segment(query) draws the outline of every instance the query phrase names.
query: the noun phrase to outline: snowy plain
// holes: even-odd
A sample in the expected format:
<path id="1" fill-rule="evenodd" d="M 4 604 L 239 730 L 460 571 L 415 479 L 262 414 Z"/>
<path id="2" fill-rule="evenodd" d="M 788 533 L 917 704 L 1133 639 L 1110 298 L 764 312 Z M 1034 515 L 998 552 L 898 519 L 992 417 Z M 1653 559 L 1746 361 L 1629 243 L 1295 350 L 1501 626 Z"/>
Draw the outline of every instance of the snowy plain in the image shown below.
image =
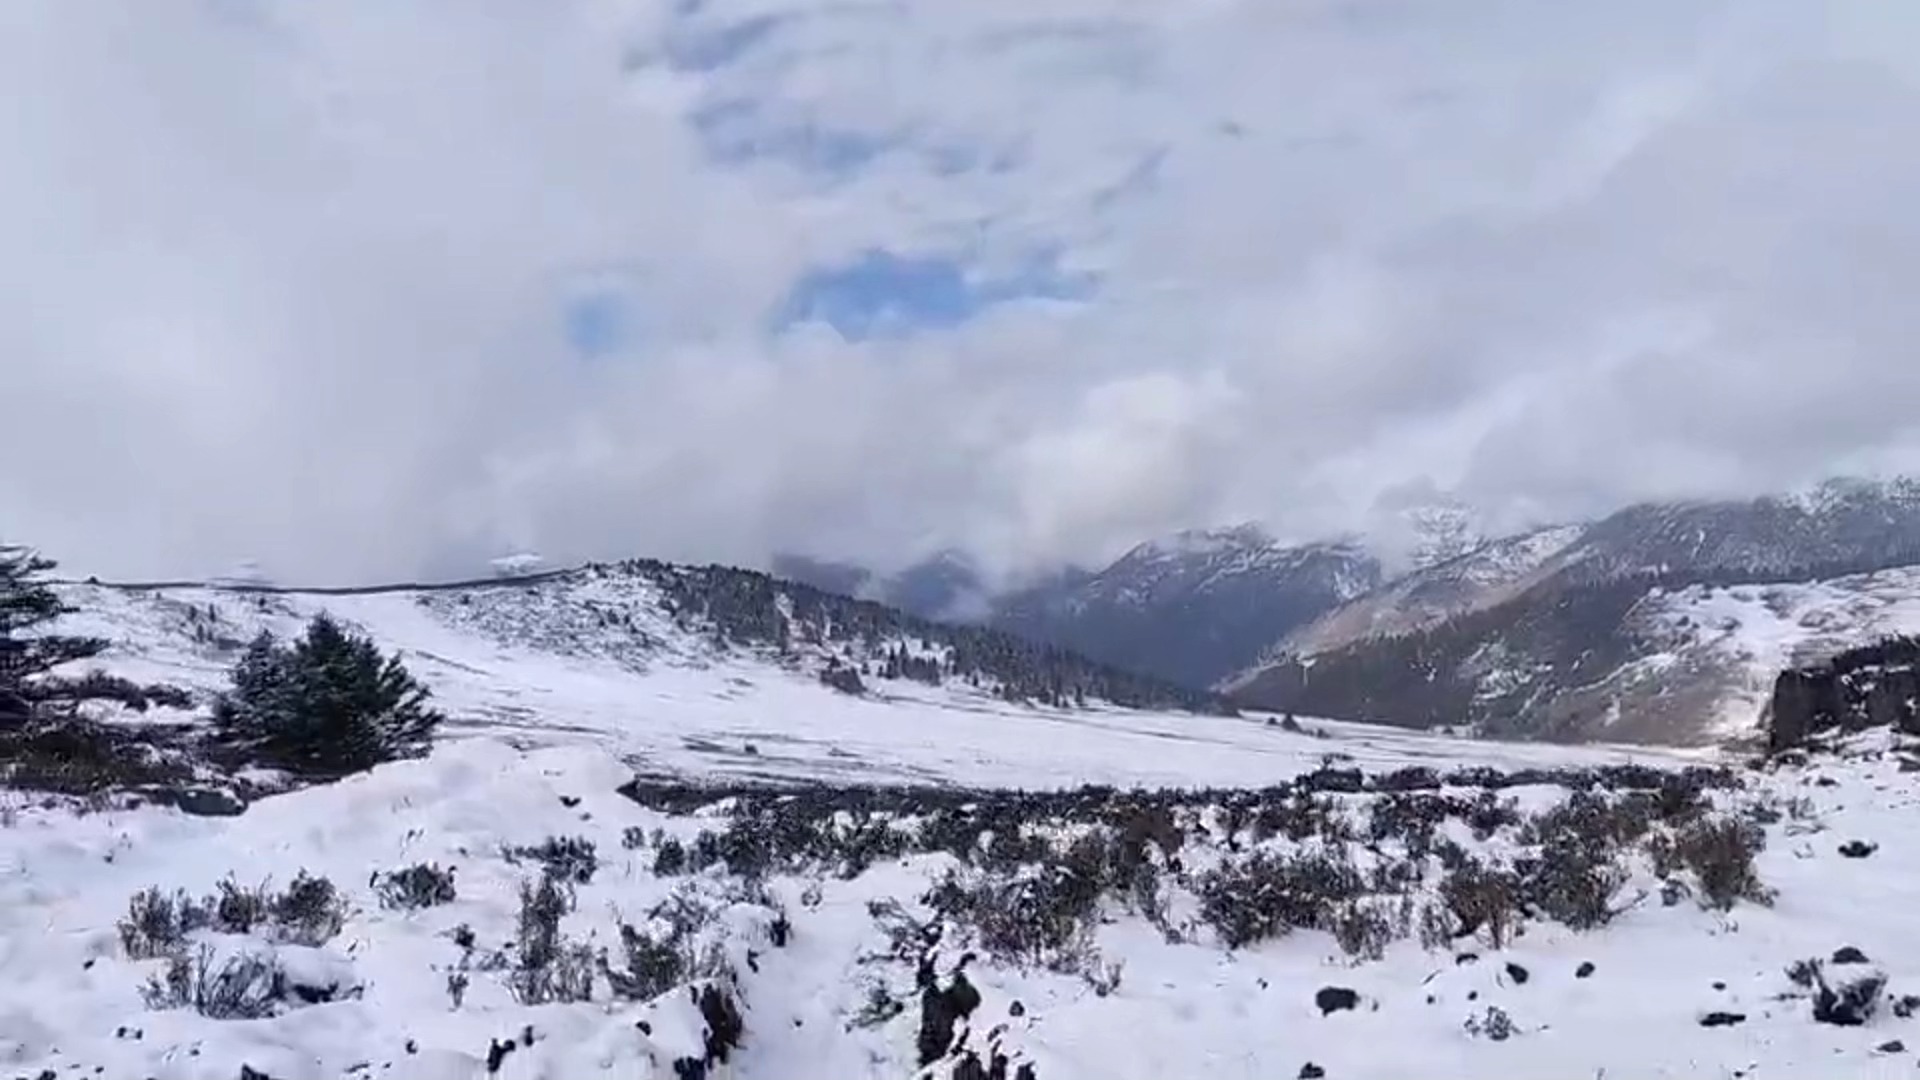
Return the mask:
<path id="1" fill-rule="evenodd" d="M 526 869 L 502 851 L 564 835 L 591 839 L 602 864 L 564 922 L 567 934 L 605 944 L 677 888 L 727 893 L 717 873 L 669 882 L 627 838 L 647 833 L 692 840 L 717 813 L 649 810 L 616 792 L 638 772 L 706 778 L 1010 787 L 1268 785 L 1336 760 L 1372 771 L 1407 766 L 1685 765 L 1700 756 L 1628 748 L 1511 746 L 1328 723 L 1324 739 L 1246 718 L 1030 709 L 963 692 L 887 684 L 875 700 L 850 699 L 765 659 L 722 653 L 658 620 L 605 636 L 560 586 L 502 593 L 479 607 L 443 595 L 257 596 L 211 590 L 77 590 L 74 626 L 114 641 L 106 666 L 118 673 L 210 690 L 223 680 L 226 644 L 194 636 L 188 610 L 213 606 L 236 639 L 266 625 L 288 633 L 322 606 L 371 633 L 431 684 L 455 725 L 430 758 L 262 801 L 235 818 L 201 818 L 159 808 L 88 811 L 10 795 L 0 845 L 0 1076 L 233 1080 L 244 1067 L 277 1080 L 389 1076 L 429 1080 L 665 1079 L 699 1041 L 699 1017 L 681 992 L 648 1002 L 521 1005 L 496 978 L 479 972 L 456 1008 L 446 987 L 463 954 L 454 933 L 464 923 L 485 947 L 511 939 Z M 1040 1080 L 1259 1080 L 1323 1074 L 1329 1080 L 1556 1080 L 1911 1076 L 1920 1030 L 1884 1010 L 1861 1028 L 1815 1023 L 1785 968 L 1854 945 L 1889 976 L 1888 995 L 1920 992 L 1920 845 L 1911 840 L 1916 785 L 1884 737 L 1868 736 L 1849 758 L 1754 773 L 1722 802 L 1803 800 L 1793 818 L 1770 825 L 1759 874 L 1778 894 L 1771 907 L 1634 904 L 1601 932 L 1538 923 L 1501 949 L 1466 941 L 1448 952 L 1398 940 L 1377 961 L 1354 960 L 1317 930 L 1230 951 L 1201 930 L 1175 944 L 1143 918 L 1114 909 L 1096 930 L 1099 953 L 1124 964 L 1124 979 L 1104 996 L 1076 975 L 981 960 L 967 970 L 982 999 L 972 1026 L 995 1031 Z M 895 897 L 909 906 L 950 867 L 945 855 L 911 855 L 848 877 L 775 874 L 766 887 L 794 919 L 791 942 L 773 948 L 765 921 L 744 905 L 724 912 L 747 1025 L 741 1049 L 708 1080 L 848 1080 L 919 1077 L 913 1011 L 872 1026 L 853 1023 L 879 980 L 910 996 L 913 972 L 874 961 L 887 945 L 867 905 Z M 207 894 L 225 877 L 284 884 L 302 870 L 336 881 L 350 904 L 341 934 L 299 962 L 336 969 L 355 994 L 267 1019 L 238 1021 L 146 1008 L 139 989 L 160 963 L 126 958 L 115 929 L 133 893 L 151 886 Z M 419 911 L 386 910 L 372 892 L 370 875 L 423 862 L 456 870 L 458 899 Z M 651 601 L 629 584 L 588 583 L 594 599 L 644 616 Z M 1360 1007 L 1323 1016 L 1314 995 L 1331 984 L 1356 991 Z M 1510 1038 L 1476 1036 L 1467 1023 L 1495 1007 L 1512 1017 Z M 489 1067 L 488 1048 L 532 1028 L 539 1037 Z M 1546 805 L 1564 792 L 1528 787 L 1506 793 L 1526 805 Z M 1878 844 L 1870 859 L 1840 857 L 1848 839 Z M 1656 888 L 1641 866 L 1627 893 Z M 1702 1026 L 1714 1012 L 1744 1018 L 1725 1026 Z"/>

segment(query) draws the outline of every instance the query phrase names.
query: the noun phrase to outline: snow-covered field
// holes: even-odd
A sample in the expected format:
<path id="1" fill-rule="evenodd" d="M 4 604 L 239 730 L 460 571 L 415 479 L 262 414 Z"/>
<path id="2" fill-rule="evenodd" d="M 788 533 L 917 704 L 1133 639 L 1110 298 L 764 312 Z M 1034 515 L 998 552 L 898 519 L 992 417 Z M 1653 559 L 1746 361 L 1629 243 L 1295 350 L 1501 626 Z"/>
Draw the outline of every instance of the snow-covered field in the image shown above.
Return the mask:
<path id="1" fill-rule="evenodd" d="M 1772 805 L 1757 872 L 1776 898 L 1715 911 L 1684 896 L 1669 904 L 1647 851 L 1623 854 L 1617 918 L 1584 933 L 1543 918 L 1498 944 L 1483 932 L 1432 948 L 1408 933 L 1361 960 L 1316 928 L 1228 949 L 1198 900 L 1210 870 L 1259 852 L 1341 852 L 1377 878 L 1397 849 L 1365 831 L 1387 795 L 1318 795 L 1308 802 L 1359 830 L 1352 840 L 1268 835 L 1213 803 L 1181 809 L 1186 848 L 1153 856 L 1165 910 L 1152 919 L 1116 895 L 1102 898 L 1074 971 L 999 956 L 959 924 L 923 950 L 937 988 L 962 971 L 980 1000 L 952 1033 L 989 1071 L 921 1070 L 926 1011 L 913 957 L 899 954 L 876 902 L 936 925 L 928 891 L 962 863 L 946 851 L 894 853 L 842 869 L 775 864 L 757 889 L 720 866 L 670 873 L 661 852 L 725 832 L 732 802 L 668 806 L 619 793 L 637 773 L 719 783 L 823 781 L 835 790 L 902 782 L 987 788 L 1079 785 L 1268 786 L 1324 768 L 1586 767 L 1632 762 L 1674 769 L 1699 759 L 1648 750 L 1501 745 L 1342 724 L 1293 733 L 1259 718 L 1031 709 L 964 692 L 886 683 L 872 701 L 845 697 L 764 659 L 719 652 L 646 613 L 645 596 L 588 597 L 634 616 L 611 633 L 578 595 L 535 590 L 478 604 L 447 596 L 255 597 L 206 589 L 147 595 L 78 588 L 75 626 L 113 639 L 109 669 L 210 691 L 222 684 L 232 645 L 264 626 L 290 633 L 322 606 L 370 632 L 431 684 L 455 724 L 430 758 L 260 801 L 236 818 L 200 818 L 161 808 L 93 811 L 7 795 L 0 819 L 0 1076 L 176 1080 L 400 1078 L 834 1080 L 1029 1076 L 1034 1080 L 1288 1079 L 1554 1080 L 1911 1075 L 1920 1054 L 1920 1029 L 1894 1003 L 1920 991 L 1920 850 L 1907 826 L 1920 800 L 1884 734 L 1860 738 L 1858 756 L 1741 775 L 1745 786 L 1709 796 L 1728 821 Z M 523 888 L 542 873 L 536 860 L 509 852 L 559 836 L 590 841 L 599 862 L 559 923 L 565 939 L 618 961 L 622 925 L 659 929 L 651 914 L 673 896 L 707 907 L 699 939 L 743 1014 L 741 1042 L 728 1061 L 695 1067 L 710 1029 L 688 988 L 628 1001 L 599 973 L 588 1002 L 532 1005 L 511 990 Z M 303 871 L 337 884 L 345 921 L 318 942 L 198 929 L 189 937 L 223 956 L 246 950 L 279 963 L 290 986 L 265 1019 L 215 1019 L 189 1008 L 151 1008 L 141 991 L 170 961 L 130 956 L 117 927 L 141 889 L 207 896 L 225 879 L 284 887 Z M 1877 971 L 1888 979 L 1863 1026 L 1816 1022 L 1811 998 L 1785 971 L 1818 958 L 1836 986 Z M 453 869 L 457 892 L 449 902 L 410 911 L 382 905 L 374 876 L 422 863 Z M 1477 834 L 1450 818 L 1439 834 L 1492 866 L 1539 854 L 1511 823 Z M 1539 784 L 1484 794 L 1456 787 L 1432 795 L 1529 814 L 1567 798 L 1564 789 Z M 1432 876 L 1406 902 L 1434 900 L 1441 864 L 1422 860 Z M 1353 1009 L 1325 1010 L 1328 990 L 1353 991 Z M 1877 844 L 1868 858 L 1842 857 L 1844 842 Z M 1850 945 L 1866 963 L 1830 962 Z"/>

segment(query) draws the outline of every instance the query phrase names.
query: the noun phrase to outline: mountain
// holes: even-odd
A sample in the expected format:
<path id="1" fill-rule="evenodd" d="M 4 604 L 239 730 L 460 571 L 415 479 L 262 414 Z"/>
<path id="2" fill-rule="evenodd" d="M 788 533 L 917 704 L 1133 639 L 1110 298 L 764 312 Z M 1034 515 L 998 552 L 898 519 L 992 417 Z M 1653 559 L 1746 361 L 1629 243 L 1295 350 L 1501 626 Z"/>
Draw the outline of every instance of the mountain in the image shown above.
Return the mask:
<path id="1" fill-rule="evenodd" d="M 1100 572 L 999 598 L 991 624 L 1012 634 L 1058 645 L 1128 670 L 1137 670 L 1184 685 L 1207 686 L 1246 666 L 1274 641 L 1319 614 L 1377 586 L 1381 575 L 1381 561 L 1355 542 L 1286 545 L 1252 525 L 1228 529 L 1190 531 L 1138 546 Z"/>
<path id="2" fill-rule="evenodd" d="M 1524 534 L 1385 584 L 1279 642 L 1266 660 L 1225 683 L 1237 700 L 1252 706 L 1412 725 L 1470 725 L 1487 732 L 1531 738 L 1699 742 L 1752 731 L 1773 670 L 1758 678 L 1731 646 L 1683 610 L 1717 595 L 1710 590 L 1752 586 L 1736 595 L 1768 595 L 1791 610 L 1794 585 L 1814 585 L 1814 595 L 1902 592 L 1904 580 L 1860 581 L 1856 576 L 1920 563 L 1920 483 L 1844 480 L 1803 493 L 1741 501 L 1696 501 L 1635 505 L 1592 524 Z M 1813 650 L 1863 645 L 1877 629 L 1783 628 L 1785 638 Z"/>
<path id="3" fill-rule="evenodd" d="M 826 592 L 877 602 L 926 619 L 964 623 L 988 620 L 994 599 L 977 564 L 962 552 L 945 549 L 892 575 L 882 576 L 856 564 L 793 554 L 777 554 L 771 562 L 773 576 L 808 585 Z"/>
<path id="4" fill-rule="evenodd" d="M 873 704 L 935 701 L 952 707 L 1031 710 L 1082 706 L 1223 711 L 1221 698 L 1100 665 L 1060 649 L 1019 640 L 989 628 L 947 625 L 750 571 L 638 560 L 548 573 L 533 578 L 424 586 L 308 591 L 263 587 L 66 585 L 62 596 L 80 612 L 70 617 L 72 632 L 108 639 L 112 671 L 132 679 L 176 684 L 205 695 L 224 686 L 228 669 L 244 644 L 263 628 L 288 637 L 323 609 L 405 656 L 428 684 L 453 696 L 466 723 L 513 725 L 539 702 L 567 711 L 573 724 L 615 728 L 645 721 L 658 701 L 707 696 L 775 713 L 758 722 L 776 734 L 788 712 L 836 715 L 849 707 L 830 699 L 854 697 Z"/>

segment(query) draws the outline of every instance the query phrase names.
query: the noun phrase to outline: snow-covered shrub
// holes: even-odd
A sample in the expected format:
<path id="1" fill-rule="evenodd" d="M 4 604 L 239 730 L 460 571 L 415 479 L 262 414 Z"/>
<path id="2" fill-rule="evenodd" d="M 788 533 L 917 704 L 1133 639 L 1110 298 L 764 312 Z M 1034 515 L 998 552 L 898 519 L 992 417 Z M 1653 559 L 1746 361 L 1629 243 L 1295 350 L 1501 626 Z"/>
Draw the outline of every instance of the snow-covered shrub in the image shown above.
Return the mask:
<path id="1" fill-rule="evenodd" d="M 157 888 L 145 889 L 131 897 L 127 914 L 116 924 L 122 945 L 130 959 L 149 959 L 180 954 L 192 934 L 203 931 L 232 935 L 262 934 L 280 942 L 314 947 L 333 939 L 344 925 L 347 909 L 343 898 L 330 880 L 301 871 L 286 891 L 275 895 L 269 882 L 247 887 L 230 877 L 220 882 L 215 893 L 197 901 L 181 890 L 168 895 Z"/>
<path id="2" fill-rule="evenodd" d="M 443 869 L 436 864 L 423 863 L 376 876 L 374 887 L 382 906 L 391 909 L 415 910 L 453 902 L 457 896 L 452 868 Z"/>
<path id="3" fill-rule="evenodd" d="M 563 880 L 543 873 L 535 882 L 522 882 L 516 939 L 507 983 L 516 1000 L 528 1005 L 591 1000 L 597 957 L 589 946 L 568 941 L 561 932 L 560 922 L 573 907 L 574 897 Z"/>
<path id="4" fill-rule="evenodd" d="M 1681 868 L 1690 872 L 1696 884 L 1699 900 L 1704 906 L 1726 911 L 1742 900 L 1764 905 L 1773 902 L 1773 891 L 1759 880 L 1755 859 L 1765 846 L 1765 834 L 1762 828 L 1732 816 L 1692 820 L 1669 836 L 1656 837 L 1648 846 L 1654 857 L 1656 872 L 1665 879 Z"/>
<path id="5" fill-rule="evenodd" d="M 669 837 L 660 842 L 656 848 L 653 871 L 656 876 L 664 877 L 675 876 L 685 872 L 687 861 L 687 854 L 684 846 L 678 839 Z"/>
<path id="6" fill-rule="evenodd" d="M 650 911 L 646 923 L 639 927 L 622 923 L 619 930 L 625 967 L 616 968 L 603 959 L 601 965 L 615 996 L 632 1000 L 651 1000 L 679 985 L 690 982 L 721 977 L 729 971 L 724 957 L 713 940 L 702 940 L 702 932 L 714 923 L 717 910 L 684 888 Z"/>
<path id="7" fill-rule="evenodd" d="M 222 743 L 232 756 L 276 768 L 302 778 L 326 780 L 361 772 L 388 761 L 425 755 L 443 716 L 427 706 L 431 693 L 408 673 L 397 656 L 384 657 L 370 639 L 349 633 L 327 614 L 314 617 L 302 639 L 284 645 L 267 632 L 255 638 L 234 668 L 231 688 L 217 700 L 213 717 Z"/>
<path id="8" fill-rule="evenodd" d="M 155 887 L 136 893 L 130 901 L 127 915 L 120 920 L 117 927 L 123 950 L 130 959 L 145 960 L 172 955 L 184 947 L 186 935 L 193 929 L 188 912 L 193 910 L 193 902 L 183 890 L 168 895 Z"/>
<path id="9" fill-rule="evenodd" d="M 174 953 L 164 974 L 152 977 L 141 992 L 147 1007 L 157 1010 L 189 1008 L 213 1020 L 259 1019 L 275 1015 L 289 1000 L 285 970 L 273 955 L 243 951 L 220 959 L 210 945 L 202 945 L 194 950 Z"/>
<path id="10" fill-rule="evenodd" d="M 1444 858 L 1450 869 L 1440 884 L 1440 896 L 1455 924 L 1450 936 L 1457 937 L 1484 932 L 1493 948 L 1503 948 L 1522 919 L 1523 884 L 1512 870 L 1491 866 L 1462 851 L 1443 845 L 1441 850 L 1458 852 Z"/>
<path id="11" fill-rule="evenodd" d="M 925 902 L 943 917 L 976 933 L 982 950 L 999 959 L 1066 972 L 1084 972 L 1093 961 L 1092 929 L 1103 890 L 1101 881 L 1063 866 L 1043 864 L 1008 874 L 979 872 L 965 876 L 951 875 L 929 892 Z"/>
<path id="12" fill-rule="evenodd" d="M 1239 948 L 1284 935 L 1296 929 L 1333 929 L 1335 913 L 1362 896 L 1366 884 L 1343 847 L 1325 850 L 1278 854 L 1262 850 L 1243 860 L 1226 862 L 1201 877 L 1198 886 L 1202 917 L 1230 948 Z"/>
<path id="13" fill-rule="evenodd" d="M 285 892 L 271 899 L 271 919 L 279 940 L 306 946 L 318 946 L 330 940 L 340 932 L 345 923 L 346 909 L 344 898 L 328 878 L 311 876 L 302 870 Z"/>
<path id="14" fill-rule="evenodd" d="M 600 866 L 595 843 L 583 837 L 557 837 L 550 837 L 539 845 L 510 848 L 506 854 L 510 861 L 528 860 L 539 863 L 546 875 L 561 882 L 573 884 L 589 884 Z"/>

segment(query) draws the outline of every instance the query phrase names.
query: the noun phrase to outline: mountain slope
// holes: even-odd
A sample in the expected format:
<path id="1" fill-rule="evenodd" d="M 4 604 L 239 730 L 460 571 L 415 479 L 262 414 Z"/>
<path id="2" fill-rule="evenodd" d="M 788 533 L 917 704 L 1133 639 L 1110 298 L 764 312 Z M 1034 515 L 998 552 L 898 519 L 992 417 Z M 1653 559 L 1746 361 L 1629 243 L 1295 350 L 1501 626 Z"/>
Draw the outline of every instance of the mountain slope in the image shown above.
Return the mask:
<path id="1" fill-rule="evenodd" d="M 1001 598 L 992 625 L 1017 635 L 1054 643 L 1122 668 L 1144 672 L 1184 685 L 1207 686 L 1252 662 L 1269 643 L 1324 611 L 1373 587 L 1380 578 L 1377 558 L 1353 543 L 1285 546 L 1255 527 L 1189 532 L 1139 546 L 1107 568 L 1085 579 Z"/>
<path id="2" fill-rule="evenodd" d="M 1755 692 L 1772 680 L 1741 673 L 1739 661 L 1666 615 L 1679 589 L 1825 580 L 1920 563 L 1920 484 L 1899 480 L 1882 483 L 1838 481 L 1802 495 L 1735 501 L 1650 504 L 1629 508 L 1580 530 L 1576 538 L 1549 532 L 1519 541 L 1546 558 L 1502 560 L 1523 572 L 1492 574 L 1484 585 L 1447 583 L 1447 563 L 1363 597 L 1286 642 L 1275 656 L 1230 681 L 1237 699 L 1255 706 L 1406 724 L 1468 724 L 1510 736 L 1564 739 L 1600 738 L 1695 742 L 1753 730 Z M 1817 649 L 1817 632 L 1798 632 Z M 1439 595 L 1442 603 L 1422 605 L 1425 595 Z"/>

